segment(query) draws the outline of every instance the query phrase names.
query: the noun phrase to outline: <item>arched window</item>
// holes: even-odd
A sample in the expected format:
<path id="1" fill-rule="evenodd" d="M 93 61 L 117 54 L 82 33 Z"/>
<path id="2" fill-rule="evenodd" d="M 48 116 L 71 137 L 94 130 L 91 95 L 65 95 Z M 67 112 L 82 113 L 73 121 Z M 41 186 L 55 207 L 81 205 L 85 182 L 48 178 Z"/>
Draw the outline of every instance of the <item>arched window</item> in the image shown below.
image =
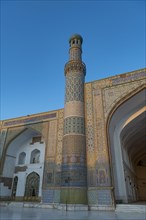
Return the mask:
<path id="1" fill-rule="evenodd" d="M 18 164 L 24 164 L 25 162 L 26 154 L 27 153 L 23 152 L 19 154 Z"/>
<path id="2" fill-rule="evenodd" d="M 31 152 L 31 156 L 30 163 L 39 163 L 40 161 L 40 151 L 36 149 Z"/>

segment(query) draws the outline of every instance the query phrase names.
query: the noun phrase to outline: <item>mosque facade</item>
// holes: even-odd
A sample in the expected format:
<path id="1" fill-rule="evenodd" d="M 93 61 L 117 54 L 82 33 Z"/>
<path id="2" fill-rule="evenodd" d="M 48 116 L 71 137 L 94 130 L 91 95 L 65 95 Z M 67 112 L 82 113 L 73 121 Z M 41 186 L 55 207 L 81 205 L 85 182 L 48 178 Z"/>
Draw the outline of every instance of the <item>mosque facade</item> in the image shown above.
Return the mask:
<path id="1" fill-rule="evenodd" d="M 69 39 L 69 60 L 66 64 L 64 69 L 66 82 L 65 87 L 65 108 L 52 111 L 16 118 L 1 121 L 0 145 L 0 197 L 2 201 L 6 200 L 19 201 L 36 201 L 47 204 L 63 204 L 86 205 L 91 208 L 111 208 L 120 203 L 125 204 L 138 201 L 146 201 L 146 69 L 141 69 L 91 82 L 85 83 L 86 67 L 82 60 L 82 44 L 83 40 L 80 35 L 76 34 Z"/>

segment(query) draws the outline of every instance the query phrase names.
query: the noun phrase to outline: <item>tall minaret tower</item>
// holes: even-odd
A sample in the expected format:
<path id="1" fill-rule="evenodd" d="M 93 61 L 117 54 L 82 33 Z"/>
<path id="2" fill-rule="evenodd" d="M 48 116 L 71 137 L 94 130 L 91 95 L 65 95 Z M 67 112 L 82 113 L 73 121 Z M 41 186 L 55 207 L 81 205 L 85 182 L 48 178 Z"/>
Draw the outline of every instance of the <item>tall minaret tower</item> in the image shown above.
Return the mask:
<path id="1" fill-rule="evenodd" d="M 84 100 L 84 82 L 86 71 L 86 67 L 82 60 L 82 44 L 83 40 L 81 36 L 76 34 L 70 38 L 69 43 L 70 47 L 69 52 L 69 61 L 66 63 L 65 68 L 66 85 L 65 96 L 64 121 L 63 149 L 62 174 L 62 180 L 61 201 L 62 203 L 79 204 L 87 204 L 87 194 L 86 196 L 87 186 L 86 153 L 85 128 Z"/>

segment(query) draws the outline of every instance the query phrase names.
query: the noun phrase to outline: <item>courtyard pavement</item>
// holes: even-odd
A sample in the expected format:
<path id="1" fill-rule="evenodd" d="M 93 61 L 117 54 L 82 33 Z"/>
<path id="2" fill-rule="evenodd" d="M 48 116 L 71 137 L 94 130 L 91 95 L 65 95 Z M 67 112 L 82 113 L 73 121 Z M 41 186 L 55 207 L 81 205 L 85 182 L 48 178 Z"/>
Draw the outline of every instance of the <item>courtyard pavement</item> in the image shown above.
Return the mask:
<path id="1" fill-rule="evenodd" d="M 0 220 L 146 220 L 146 213 L 132 212 L 125 213 L 125 212 L 104 211 L 68 211 L 52 209 L 33 208 L 15 207 L 2 207 L 1 205 L 0 210 Z"/>

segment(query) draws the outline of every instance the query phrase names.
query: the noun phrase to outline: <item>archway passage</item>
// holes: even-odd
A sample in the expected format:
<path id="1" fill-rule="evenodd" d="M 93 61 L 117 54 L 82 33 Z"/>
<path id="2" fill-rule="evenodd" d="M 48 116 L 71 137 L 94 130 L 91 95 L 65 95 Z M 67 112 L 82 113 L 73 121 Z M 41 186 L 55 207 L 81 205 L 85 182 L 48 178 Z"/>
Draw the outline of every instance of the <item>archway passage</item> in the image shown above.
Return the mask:
<path id="1" fill-rule="evenodd" d="M 130 168 L 131 166 L 131 172 L 132 172 L 129 176 L 129 172 L 125 172 L 126 189 L 127 191 L 129 200 L 134 201 L 132 200 L 137 201 L 137 200 L 141 201 L 145 200 L 146 202 L 146 111 L 142 111 L 141 114 L 131 120 L 122 130 L 120 137 L 122 145 L 122 148 L 124 148 L 125 156 L 124 161 L 126 160 L 129 165 Z M 126 158 L 127 155 L 127 160 Z"/>
<path id="2" fill-rule="evenodd" d="M 25 188 L 25 195 L 24 199 L 27 200 L 36 200 L 38 199 L 39 191 L 40 178 L 38 174 L 35 172 L 30 173 L 28 176 L 27 176 Z"/>
<path id="3" fill-rule="evenodd" d="M 109 125 L 109 136 L 111 153 L 112 171 L 113 181 L 115 192 L 115 197 L 116 203 L 129 203 L 139 201 L 146 201 L 146 89 L 144 89 L 138 93 L 134 95 L 129 99 L 124 101 L 123 104 L 118 107 L 112 116 Z"/>

